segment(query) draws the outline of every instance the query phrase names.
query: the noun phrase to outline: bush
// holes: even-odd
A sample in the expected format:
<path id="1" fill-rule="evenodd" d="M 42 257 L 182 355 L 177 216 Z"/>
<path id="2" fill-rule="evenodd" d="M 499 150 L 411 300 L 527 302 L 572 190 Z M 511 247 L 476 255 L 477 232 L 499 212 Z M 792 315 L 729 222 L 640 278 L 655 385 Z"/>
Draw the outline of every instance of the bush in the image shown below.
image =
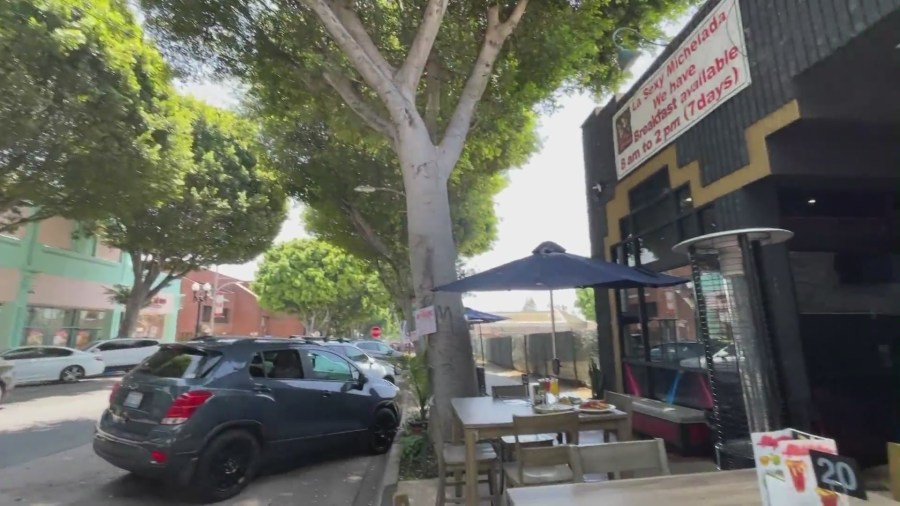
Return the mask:
<path id="1" fill-rule="evenodd" d="M 399 477 L 401 480 L 422 479 L 428 479 L 438 477 L 438 469 L 436 457 L 433 448 L 426 435 L 409 435 L 401 438 L 399 442 L 402 448 L 399 470 Z"/>
<path id="2" fill-rule="evenodd" d="M 427 417 L 428 403 L 431 396 L 431 387 L 429 378 L 426 353 L 404 357 L 405 368 L 408 372 L 408 379 L 411 391 L 419 413 L 419 420 L 426 421 Z"/>

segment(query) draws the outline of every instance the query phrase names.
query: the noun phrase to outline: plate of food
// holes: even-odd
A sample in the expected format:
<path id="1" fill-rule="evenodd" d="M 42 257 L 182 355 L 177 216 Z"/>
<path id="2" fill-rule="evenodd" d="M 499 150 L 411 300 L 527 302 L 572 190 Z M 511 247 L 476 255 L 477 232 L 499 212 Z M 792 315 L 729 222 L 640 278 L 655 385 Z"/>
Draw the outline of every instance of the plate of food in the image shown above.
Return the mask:
<path id="1" fill-rule="evenodd" d="M 558 401 L 560 404 L 564 404 L 576 406 L 580 405 L 583 401 L 580 397 L 574 396 L 568 395 L 570 396 L 561 396 Z"/>
<path id="2" fill-rule="evenodd" d="M 590 414 L 599 414 L 612 412 L 615 408 L 615 406 L 604 401 L 600 400 L 589 400 L 581 403 L 578 409 L 582 412 Z"/>
<path id="3" fill-rule="evenodd" d="M 575 410 L 575 406 L 568 404 L 554 403 L 556 404 L 547 404 L 537 405 L 533 407 L 534 411 L 540 414 L 558 413 L 563 412 Z"/>

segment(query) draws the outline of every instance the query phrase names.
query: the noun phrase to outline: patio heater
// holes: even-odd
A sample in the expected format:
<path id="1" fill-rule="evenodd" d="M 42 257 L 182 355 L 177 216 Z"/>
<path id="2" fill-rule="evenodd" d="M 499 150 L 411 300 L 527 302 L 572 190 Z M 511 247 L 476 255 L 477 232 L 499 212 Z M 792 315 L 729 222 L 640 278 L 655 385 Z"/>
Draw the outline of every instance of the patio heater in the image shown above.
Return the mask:
<path id="1" fill-rule="evenodd" d="M 747 468 L 754 465 L 750 433 L 781 428 L 781 407 L 770 347 L 771 338 L 767 329 L 763 299 L 759 283 L 756 252 L 763 246 L 784 242 L 793 236 L 792 232 L 780 229 L 753 228 L 718 232 L 689 239 L 673 247 L 673 251 L 687 254 L 690 260 L 700 328 L 713 403 L 712 421 L 718 468 L 723 469 Z"/>

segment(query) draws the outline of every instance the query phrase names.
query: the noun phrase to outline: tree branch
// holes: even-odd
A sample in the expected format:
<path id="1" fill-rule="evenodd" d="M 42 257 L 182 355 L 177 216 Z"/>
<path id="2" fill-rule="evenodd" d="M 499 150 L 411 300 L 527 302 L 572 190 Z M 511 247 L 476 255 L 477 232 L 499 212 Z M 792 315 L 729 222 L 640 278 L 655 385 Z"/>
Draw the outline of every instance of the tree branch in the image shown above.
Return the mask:
<path id="1" fill-rule="evenodd" d="M 396 137 L 396 133 L 395 129 L 391 123 L 383 117 L 360 96 L 354 88 L 352 82 L 346 77 L 336 72 L 326 70 L 323 73 L 323 78 L 341 97 L 347 105 L 352 110 L 372 129 L 386 136 L 393 141 Z"/>
<path id="2" fill-rule="evenodd" d="M 424 120 L 433 144 L 438 141 L 438 124 L 440 112 L 441 96 L 441 82 L 439 74 L 439 65 L 431 57 L 426 65 L 427 70 L 425 75 L 426 81 L 425 95 L 426 99 Z"/>
<path id="3" fill-rule="evenodd" d="M 423 17 L 406 58 L 396 77 L 397 84 L 411 96 L 414 96 L 427 62 L 447 8 L 448 0 L 429 0 L 424 10 Z"/>
<path id="4" fill-rule="evenodd" d="M 358 15 L 353 8 L 354 0 L 336 0 L 334 11 L 337 17 L 371 60 L 380 70 L 385 77 L 389 79 L 393 77 L 397 70 L 384 58 L 360 20 Z"/>
<path id="5" fill-rule="evenodd" d="M 488 10 L 488 24 L 481 49 L 465 85 L 439 148 L 442 176 L 448 178 L 462 151 L 468 134 L 476 106 L 481 99 L 486 88 L 493 70 L 493 66 L 506 40 L 516 27 L 524 14 L 529 0 L 519 0 L 509 18 L 501 23 L 499 8 L 492 5 Z"/>
<path id="6" fill-rule="evenodd" d="M 373 228 L 362 215 L 357 208 L 345 200 L 342 203 L 342 208 L 349 218 L 354 227 L 363 239 L 374 248 L 376 252 L 387 259 L 390 259 L 390 250 L 378 235 Z"/>
<path id="7" fill-rule="evenodd" d="M 147 294 L 148 299 L 156 295 L 172 281 L 179 278 L 181 276 L 177 276 L 169 272 L 158 284 L 150 289 Z"/>
<path id="8" fill-rule="evenodd" d="M 299 0 L 316 14 L 325 29 L 364 80 L 376 93 L 391 113 L 393 118 L 401 118 L 407 107 L 407 102 L 396 87 L 391 79 L 383 74 L 376 63 L 372 61 L 363 48 L 350 33 L 329 5 L 326 0 Z"/>

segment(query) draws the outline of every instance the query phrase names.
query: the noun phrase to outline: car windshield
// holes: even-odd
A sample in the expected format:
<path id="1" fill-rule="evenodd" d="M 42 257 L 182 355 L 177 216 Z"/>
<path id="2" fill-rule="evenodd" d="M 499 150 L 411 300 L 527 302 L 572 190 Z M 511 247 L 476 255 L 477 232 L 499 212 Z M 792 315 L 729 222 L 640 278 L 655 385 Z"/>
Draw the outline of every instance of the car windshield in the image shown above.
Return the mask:
<path id="1" fill-rule="evenodd" d="M 148 375 L 167 378 L 182 378 L 187 379 L 203 377 L 215 367 L 221 359 L 221 353 L 184 346 L 169 346 L 160 349 L 135 369 L 136 372 Z"/>
<path id="2" fill-rule="evenodd" d="M 353 346 L 345 346 L 346 357 L 351 360 L 357 362 L 365 362 L 369 361 L 369 356 L 365 353 L 359 349 Z"/>

